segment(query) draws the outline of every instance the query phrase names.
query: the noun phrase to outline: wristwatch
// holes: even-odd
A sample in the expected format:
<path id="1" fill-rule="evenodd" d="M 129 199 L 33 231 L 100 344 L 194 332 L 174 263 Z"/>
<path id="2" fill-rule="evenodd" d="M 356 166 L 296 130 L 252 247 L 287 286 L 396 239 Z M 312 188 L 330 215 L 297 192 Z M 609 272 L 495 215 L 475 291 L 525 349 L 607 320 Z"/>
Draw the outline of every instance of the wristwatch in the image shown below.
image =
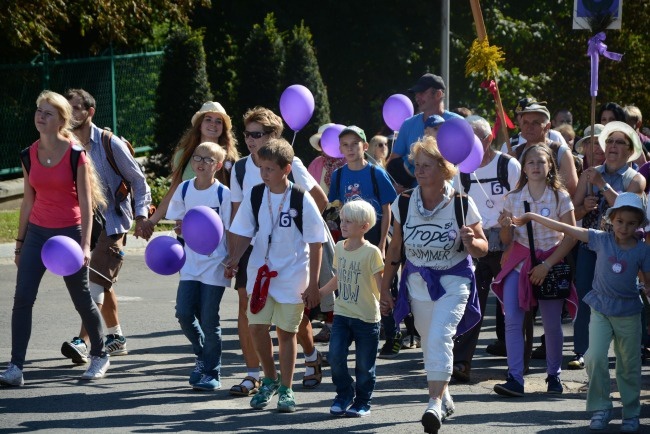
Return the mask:
<path id="1" fill-rule="evenodd" d="M 607 183 L 602 187 L 601 191 L 604 193 L 610 190 L 611 190 L 611 186 Z"/>

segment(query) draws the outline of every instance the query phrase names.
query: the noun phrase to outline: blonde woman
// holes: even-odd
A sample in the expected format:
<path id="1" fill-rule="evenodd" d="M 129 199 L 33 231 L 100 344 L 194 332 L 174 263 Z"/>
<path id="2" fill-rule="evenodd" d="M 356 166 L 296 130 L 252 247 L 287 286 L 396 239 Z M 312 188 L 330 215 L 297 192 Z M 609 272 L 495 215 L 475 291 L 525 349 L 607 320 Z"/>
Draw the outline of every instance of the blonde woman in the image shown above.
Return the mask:
<path id="1" fill-rule="evenodd" d="M 367 153 L 374 159 L 377 164 L 383 168 L 386 166 L 386 161 L 388 157 L 388 141 L 387 137 L 380 135 L 376 135 L 370 139 L 369 143 L 369 147 Z"/>
<path id="2" fill-rule="evenodd" d="M 418 185 L 409 196 L 402 194 L 391 204 L 394 217 L 393 237 L 387 252 L 381 290 L 381 311 L 385 316 L 395 307 L 394 317 L 398 324 L 411 311 L 420 334 L 427 377 L 429 401 L 421 420 L 426 432 L 437 433 L 442 421 L 455 410 L 448 389 L 453 363 L 453 337 L 470 329 L 480 320 L 480 310 L 471 257 L 484 257 L 488 251 L 488 243 L 482 229 L 481 218 L 471 196 L 465 201 L 466 217 L 459 219 L 456 213 L 456 193 L 449 182 L 456 173 L 455 167 L 443 158 L 433 137 L 426 137 L 422 140 L 414 143 L 409 157 L 415 164 L 415 174 Z M 390 292 L 391 283 L 400 265 L 403 247 L 406 257 L 396 306 Z"/>
<path id="3" fill-rule="evenodd" d="M 83 266 L 75 273 L 64 278 L 69 294 L 89 334 L 92 345 L 90 353 L 90 365 L 81 378 L 87 380 L 101 379 L 109 366 L 108 356 L 104 350 L 104 339 L 100 314 L 90 295 L 87 269 L 90 259 L 90 245 L 93 205 L 105 205 L 100 188 L 96 188 L 91 163 L 85 152 L 81 152 L 76 169 L 76 184 L 73 179 L 71 153 L 77 140 L 70 131 L 72 108 L 62 95 L 49 91 L 44 91 L 38 96 L 34 122 L 41 137 L 29 147 L 30 170 L 23 166 L 24 184 L 24 197 L 21 206 L 15 252 L 15 262 L 18 267 L 17 279 L 12 316 L 12 357 L 7 369 L 0 376 L 0 384 L 11 386 L 20 386 L 24 385 L 23 370 L 27 348 L 31 333 L 33 307 L 41 281 L 46 269 L 41 259 L 41 250 L 46 241 L 57 235 L 67 236 L 80 243 L 83 253 Z"/>

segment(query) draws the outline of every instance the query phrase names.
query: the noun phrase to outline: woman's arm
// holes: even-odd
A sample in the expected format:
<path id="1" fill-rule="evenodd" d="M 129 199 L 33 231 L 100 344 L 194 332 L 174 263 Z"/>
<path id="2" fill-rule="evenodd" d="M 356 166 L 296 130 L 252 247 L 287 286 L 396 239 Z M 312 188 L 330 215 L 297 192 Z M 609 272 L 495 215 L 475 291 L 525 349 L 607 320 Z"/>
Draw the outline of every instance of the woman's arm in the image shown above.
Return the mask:
<path id="1" fill-rule="evenodd" d="M 19 264 L 20 252 L 26 235 L 29 218 L 34 202 L 35 196 L 35 192 L 30 183 L 29 182 L 29 177 L 24 167 L 23 168 L 23 174 L 24 194 L 20 209 L 18 230 L 16 238 L 15 253 L 14 261 L 17 266 Z"/>
<path id="2" fill-rule="evenodd" d="M 464 245 L 470 255 L 475 258 L 484 257 L 488 251 L 488 243 L 480 222 L 474 224 L 469 226 L 463 226 L 460 230 L 460 235 Z"/>
<path id="3" fill-rule="evenodd" d="M 382 313 L 386 315 L 393 309 L 394 303 L 390 289 L 393 280 L 401 264 L 401 255 L 403 243 L 402 228 L 401 224 L 394 219 L 392 239 L 386 253 L 384 271 L 380 286 L 381 290 L 381 294 L 380 296 Z"/>
<path id="4" fill-rule="evenodd" d="M 499 234 L 500 239 L 503 244 L 507 246 L 511 244 L 513 240 L 514 234 L 514 229 L 512 226 L 512 214 L 508 211 L 504 209 L 500 214 L 498 221 L 501 227 Z"/>
<path id="5" fill-rule="evenodd" d="M 82 232 L 81 237 L 81 245 L 84 255 L 84 266 L 88 266 L 90 262 L 90 241 L 92 229 L 92 223 L 93 215 L 91 193 L 91 187 L 89 175 L 89 164 L 82 164 L 77 167 L 77 193 L 81 214 L 81 228 Z"/>
<path id="6" fill-rule="evenodd" d="M 161 201 L 156 210 L 154 214 L 147 220 L 155 226 L 166 214 L 171 200 L 176 189 L 180 185 L 180 181 L 172 182 L 169 189 Z"/>
<path id="7" fill-rule="evenodd" d="M 386 204 L 382 205 L 382 214 L 380 230 L 380 239 L 378 247 L 379 247 L 383 259 L 386 254 L 386 241 L 388 234 L 391 218 L 391 203 Z"/>
<path id="8" fill-rule="evenodd" d="M 321 214 L 327 206 L 328 202 L 327 196 L 319 185 L 317 183 L 309 192 L 310 196 L 311 195 L 315 202 Z"/>

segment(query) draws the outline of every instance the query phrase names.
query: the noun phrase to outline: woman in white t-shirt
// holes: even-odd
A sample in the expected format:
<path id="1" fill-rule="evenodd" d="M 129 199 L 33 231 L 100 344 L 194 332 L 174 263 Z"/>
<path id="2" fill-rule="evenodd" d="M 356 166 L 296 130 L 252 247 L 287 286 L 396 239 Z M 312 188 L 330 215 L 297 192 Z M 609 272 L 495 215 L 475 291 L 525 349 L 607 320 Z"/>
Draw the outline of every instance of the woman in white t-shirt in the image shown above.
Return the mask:
<path id="1" fill-rule="evenodd" d="M 453 412 L 454 406 L 447 389 L 453 367 L 453 336 L 468 330 L 480 320 L 480 310 L 470 255 L 480 257 L 487 254 L 488 244 L 481 225 L 481 218 L 472 199 L 468 197 L 466 202 L 457 196 L 450 182 L 456 172 L 456 168 L 443 158 L 433 137 L 426 137 L 413 145 L 410 157 L 415 163 L 415 174 L 418 184 L 409 196 L 399 196 L 391 206 L 395 219 L 392 241 L 386 255 L 385 271 L 382 281 L 381 305 L 382 313 L 387 314 L 395 306 L 394 316 L 398 324 L 408 313 L 409 307 L 413 314 L 416 328 L 420 332 L 429 392 L 429 404 L 421 420 L 426 432 L 437 432 L 443 419 Z M 402 246 L 405 252 L 406 260 L 403 268 L 398 299 L 394 306 L 390 291 L 390 285 L 400 265 Z M 458 219 L 457 206 L 462 203 L 467 215 Z M 406 205 L 408 211 L 403 219 L 401 211 Z"/>

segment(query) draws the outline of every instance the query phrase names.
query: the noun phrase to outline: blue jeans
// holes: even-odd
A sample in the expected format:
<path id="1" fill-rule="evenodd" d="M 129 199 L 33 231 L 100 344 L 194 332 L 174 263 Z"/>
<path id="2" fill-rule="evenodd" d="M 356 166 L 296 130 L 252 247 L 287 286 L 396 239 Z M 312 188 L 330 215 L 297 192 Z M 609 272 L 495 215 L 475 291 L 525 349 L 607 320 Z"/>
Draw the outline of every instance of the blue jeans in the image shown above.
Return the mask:
<path id="1" fill-rule="evenodd" d="M 371 400 L 376 380 L 376 359 L 379 340 L 380 323 L 370 323 L 340 315 L 334 315 L 330 338 L 328 359 L 331 367 L 332 380 L 336 387 L 337 396 L 348 399 L 355 397 L 355 388 L 353 388 L 353 379 L 349 373 L 347 361 L 350 344 L 354 341 L 356 350 L 356 364 L 355 368 L 356 382 L 356 402 L 369 405 Z"/>
<path id="2" fill-rule="evenodd" d="M 186 280 L 181 280 L 178 287 L 176 303 L 176 316 L 183 332 L 190 342 L 194 353 L 198 359 L 204 361 L 204 373 L 218 379 L 220 378 L 222 343 L 219 310 L 221 300 L 225 291 L 225 287 L 205 284 L 198 281 Z"/>

